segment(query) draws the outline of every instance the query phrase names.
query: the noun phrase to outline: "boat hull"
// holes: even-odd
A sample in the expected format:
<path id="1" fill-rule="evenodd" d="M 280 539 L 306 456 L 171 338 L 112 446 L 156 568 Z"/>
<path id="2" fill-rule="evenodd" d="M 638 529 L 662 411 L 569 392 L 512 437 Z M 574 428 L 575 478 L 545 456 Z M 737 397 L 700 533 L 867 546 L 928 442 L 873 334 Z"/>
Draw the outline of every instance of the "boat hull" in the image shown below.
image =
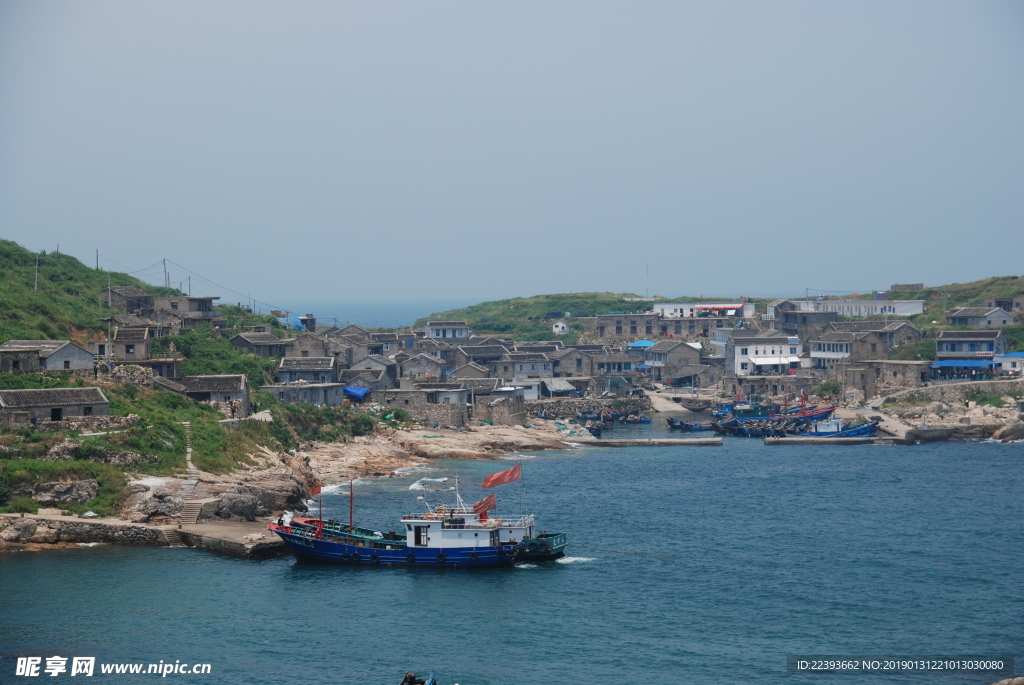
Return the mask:
<path id="1" fill-rule="evenodd" d="M 412 567 L 484 567 L 509 566 L 519 561 L 523 544 L 494 547 L 441 548 L 396 546 L 392 549 L 361 546 L 300 535 L 280 529 L 273 529 L 296 556 L 334 563 L 354 565 L 402 565 Z"/>
<path id="2" fill-rule="evenodd" d="M 523 539 L 523 550 L 519 561 L 551 561 L 565 556 L 565 549 L 567 545 L 567 535 L 563 533 L 546 533 L 534 538 Z"/>

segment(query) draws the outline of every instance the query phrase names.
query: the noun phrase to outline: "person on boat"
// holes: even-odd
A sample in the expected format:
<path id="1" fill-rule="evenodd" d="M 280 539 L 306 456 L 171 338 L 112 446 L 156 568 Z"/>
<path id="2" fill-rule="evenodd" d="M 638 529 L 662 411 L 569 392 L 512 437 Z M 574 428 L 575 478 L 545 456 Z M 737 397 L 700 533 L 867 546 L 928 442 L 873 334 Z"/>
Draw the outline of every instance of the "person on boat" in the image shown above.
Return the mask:
<path id="1" fill-rule="evenodd" d="M 417 679 L 416 674 L 407 671 L 403 680 L 400 685 L 425 685 L 425 680 L 421 679 Z"/>

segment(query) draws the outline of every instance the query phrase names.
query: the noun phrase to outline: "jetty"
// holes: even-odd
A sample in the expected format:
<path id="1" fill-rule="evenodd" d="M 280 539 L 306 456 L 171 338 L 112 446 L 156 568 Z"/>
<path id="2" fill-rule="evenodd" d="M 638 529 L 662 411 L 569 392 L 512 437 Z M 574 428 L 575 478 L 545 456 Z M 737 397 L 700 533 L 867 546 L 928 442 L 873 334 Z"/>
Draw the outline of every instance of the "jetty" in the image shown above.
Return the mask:
<path id="1" fill-rule="evenodd" d="M 767 437 L 763 440 L 765 445 L 860 445 L 870 444 L 877 445 L 914 444 L 910 440 L 899 438 L 875 437 L 846 437 L 842 438 L 830 437 L 816 437 L 794 436 L 792 437 Z"/>
<path id="2" fill-rule="evenodd" d="M 705 438 L 690 438 L 682 439 L 660 438 L 636 439 L 597 439 L 583 443 L 588 445 L 602 447 L 638 447 L 642 446 L 651 447 L 686 446 L 720 446 L 724 443 L 721 437 L 709 437 Z"/>

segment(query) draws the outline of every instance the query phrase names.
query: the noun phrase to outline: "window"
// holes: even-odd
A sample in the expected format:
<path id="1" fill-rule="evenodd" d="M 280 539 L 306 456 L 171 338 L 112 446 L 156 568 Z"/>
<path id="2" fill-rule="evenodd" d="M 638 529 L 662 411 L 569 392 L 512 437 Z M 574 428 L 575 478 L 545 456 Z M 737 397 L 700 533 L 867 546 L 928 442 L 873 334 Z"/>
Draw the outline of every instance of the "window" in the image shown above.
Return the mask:
<path id="1" fill-rule="evenodd" d="M 747 370 L 748 368 L 748 363 L 741 363 L 741 370 Z"/>
<path id="2" fill-rule="evenodd" d="M 83 415 L 86 416 L 91 416 L 93 413 L 93 408 L 90 406 L 87 406 L 83 407 Z"/>
<path id="3" fill-rule="evenodd" d="M 581 358 L 577 358 L 575 361 L 576 363 L 576 367 L 578 368 L 582 368 L 582 360 Z"/>
<path id="4" fill-rule="evenodd" d="M 790 347 L 790 355 L 794 355 L 797 353 L 796 350 L 798 348 L 794 347 Z"/>
<path id="5" fill-rule="evenodd" d="M 674 327 L 674 333 L 677 334 L 681 334 L 682 332 L 682 327 L 681 323 L 676 323 Z"/>
<path id="6" fill-rule="evenodd" d="M 128 354 L 134 354 L 135 350 L 135 346 L 133 345 L 126 345 L 125 348 L 125 353 Z"/>
<path id="7" fill-rule="evenodd" d="M 448 404 L 449 402 L 450 404 L 450 399 L 449 397 L 445 397 L 442 399 L 442 403 Z"/>
<path id="8" fill-rule="evenodd" d="M 748 355 L 748 348 L 745 347 L 740 349 L 740 354 L 745 356 Z"/>
<path id="9" fill-rule="evenodd" d="M 66 369 L 70 369 L 70 360 L 65 360 L 63 363 L 63 368 Z"/>
<path id="10" fill-rule="evenodd" d="M 99 344 L 98 347 L 98 354 L 104 357 L 106 353 L 105 348 L 105 344 Z"/>
<path id="11" fill-rule="evenodd" d="M 615 331 L 616 335 L 622 335 L 622 330 L 623 330 L 621 325 L 617 325 L 619 326 L 616 326 Z"/>
<path id="12" fill-rule="evenodd" d="M 224 396 L 223 397 L 223 401 L 226 402 L 230 402 L 231 399 L 230 396 L 226 395 Z"/>
<path id="13" fill-rule="evenodd" d="M 173 310 L 177 310 L 178 308 L 178 302 L 174 301 L 171 302 L 171 307 Z"/>
<path id="14" fill-rule="evenodd" d="M 647 325 L 645 329 L 645 333 L 648 335 L 652 334 L 653 330 L 653 328 L 651 325 Z"/>
<path id="15" fill-rule="evenodd" d="M 509 370 L 508 366 L 506 365 L 504 366 L 503 367 L 503 371 L 506 372 Z"/>
<path id="16" fill-rule="evenodd" d="M 603 325 L 598 327 L 598 333 L 599 337 L 604 337 L 605 335 L 605 325 L 604 327 Z"/>
<path id="17" fill-rule="evenodd" d="M 872 353 L 876 353 L 877 351 L 877 344 L 875 343 L 871 343 L 870 348 L 871 346 L 871 351 Z"/>
<path id="18" fill-rule="evenodd" d="M 622 364 L 623 370 L 627 371 L 631 370 L 631 362 L 626 362 Z"/>
<path id="19" fill-rule="evenodd" d="M 636 335 L 637 333 L 637 326 L 635 325 L 631 325 L 630 328 L 630 334 L 632 335 Z"/>
<path id="20" fill-rule="evenodd" d="M 309 355 L 309 351 L 305 350 L 304 350 L 302 351 L 301 352 L 301 357 L 308 357 Z"/>

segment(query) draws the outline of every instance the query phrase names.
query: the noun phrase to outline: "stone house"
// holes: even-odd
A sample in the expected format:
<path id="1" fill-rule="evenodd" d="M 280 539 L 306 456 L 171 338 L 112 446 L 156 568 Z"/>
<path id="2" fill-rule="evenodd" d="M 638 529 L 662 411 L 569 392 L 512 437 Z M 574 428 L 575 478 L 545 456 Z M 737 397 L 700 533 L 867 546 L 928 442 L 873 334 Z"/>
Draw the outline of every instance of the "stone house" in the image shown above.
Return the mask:
<path id="1" fill-rule="evenodd" d="M 401 373 L 401 367 L 392 359 L 380 355 L 372 354 L 364 357 L 351 364 L 350 368 L 354 370 L 362 369 L 382 371 L 387 376 L 389 386 L 395 385 Z"/>
<path id="2" fill-rule="evenodd" d="M 592 358 L 590 354 L 579 349 L 573 348 L 564 348 L 548 355 L 551 360 L 553 377 L 590 377 L 593 373 Z"/>
<path id="3" fill-rule="evenodd" d="M 487 378 L 489 374 L 488 368 L 473 362 L 469 362 L 459 367 L 453 372 L 455 377 L 460 379 L 467 378 Z"/>
<path id="4" fill-rule="evenodd" d="M 806 339 L 819 335 L 832 323 L 837 321 L 838 313 L 830 311 L 786 311 L 776 315 L 774 322 L 774 330 L 781 331 L 787 335 L 800 337 Z"/>
<path id="5" fill-rule="evenodd" d="M 684 367 L 700 364 L 701 356 L 701 347 L 699 343 L 690 343 L 674 339 L 660 341 L 654 345 L 643 349 L 644 359 L 643 363 L 650 367 L 651 379 L 659 382 L 677 375 L 678 371 Z"/>
<path id="6" fill-rule="evenodd" d="M 339 371 L 338 382 L 347 387 L 357 387 L 368 388 L 372 390 L 384 390 L 392 388 L 394 385 L 393 379 L 382 369 L 347 369 Z"/>
<path id="7" fill-rule="evenodd" d="M 268 332 L 245 332 L 232 337 L 229 342 L 236 347 L 259 357 L 285 357 L 292 344 L 292 339 L 285 339 L 279 338 Z"/>
<path id="8" fill-rule="evenodd" d="M 272 385 L 261 386 L 261 390 L 271 393 L 281 404 L 314 404 L 324 406 L 336 406 L 342 404 L 345 398 L 344 387 L 341 383 L 312 383 L 299 382 L 295 383 L 280 383 Z"/>
<path id="9" fill-rule="evenodd" d="M 946 323 L 950 325 L 976 328 L 997 327 L 1013 324 L 1014 318 L 1012 314 L 999 307 L 958 307 L 946 313 Z"/>
<path id="10" fill-rule="evenodd" d="M 158 322 L 167 322 L 173 319 L 179 320 L 183 328 L 189 328 L 203 323 L 207 323 L 217 328 L 223 328 L 227 322 L 214 308 L 214 301 L 221 298 L 217 297 L 171 296 L 173 297 L 156 297 L 154 301 L 154 316 Z"/>
<path id="11" fill-rule="evenodd" d="M 383 353 L 394 353 L 400 350 L 407 349 L 413 349 L 417 336 L 410 331 L 403 332 L 391 332 L 387 333 L 379 332 L 370 333 L 369 337 L 375 341 L 380 342 L 383 346 Z"/>
<path id="12" fill-rule="evenodd" d="M 974 331 L 941 331 L 936 340 L 937 361 L 954 360 L 994 360 L 995 356 L 1003 354 L 1007 351 L 1006 339 L 1001 330 L 978 330 Z"/>
<path id="13" fill-rule="evenodd" d="M 469 345 L 457 347 L 454 351 L 454 362 L 459 366 L 469 363 L 475 363 L 487 367 L 493 362 L 497 361 L 510 352 L 508 348 L 502 345 L 493 345 Z"/>
<path id="14" fill-rule="evenodd" d="M 882 321 L 864 320 L 862 321 L 838 322 L 830 323 L 827 330 L 832 331 L 859 332 L 874 332 L 884 339 L 890 350 L 900 345 L 917 342 L 923 337 L 920 330 L 905 321 L 886 322 Z"/>
<path id="15" fill-rule="evenodd" d="M 72 417 L 105 416 L 109 414 L 109 402 L 101 390 L 95 387 L 77 388 L 32 389 L 14 390 L 0 390 L 0 411 L 10 414 L 26 414 L 29 421 L 60 421 Z"/>
<path id="16" fill-rule="evenodd" d="M 602 314 L 595 317 L 587 317 L 585 325 L 587 332 L 594 334 L 599 338 L 609 338 L 632 339 L 653 336 L 660 322 L 659 314 Z"/>
<path id="17" fill-rule="evenodd" d="M 326 340 L 311 333 L 307 333 L 290 340 L 290 344 L 285 355 L 287 357 L 315 357 L 334 356 L 328 354 L 328 344 Z"/>
<path id="18" fill-rule="evenodd" d="M 125 313 L 131 313 L 143 309 L 151 309 L 153 305 L 153 297 L 148 293 L 138 288 L 131 286 L 113 286 L 102 290 L 97 294 L 101 302 L 106 303 L 111 307 Z"/>
<path id="19" fill-rule="evenodd" d="M 446 366 L 444 360 L 429 354 L 422 353 L 403 361 L 399 367 L 399 378 L 406 378 L 415 379 L 422 378 L 445 378 L 445 374 Z"/>
<path id="20" fill-rule="evenodd" d="M 428 321 L 424 328 L 424 337 L 428 339 L 450 339 L 459 341 L 468 339 L 471 336 L 467 322 L 463 320 L 451 320 L 449 321 Z"/>
<path id="21" fill-rule="evenodd" d="M 831 331 L 811 338 L 808 344 L 812 367 L 821 371 L 833 371 L 843 364 L 857 363 L 869 360 L 885 360 L 888 353 L 888 346 L 883 338 L 874 332 L 857 332 Z"/>
<path id="22" fill-rule="evenodd" d="M 94 369 L 95 359 L 92 353 L 75 343 L 65 340 L 11 340 L 0 345 L 0 373 L 18 373 L 60 371 L 90 371 Z"/>
<path id="23" fill-rule="evenodd" d="M 393 390 L 377 391 L 370 393 L 370 400 L 378 403 L 390 409 L 402 409 L 408 412 L 414 420 L 429 425 L 436 424 L 440 426 L 465 426 L 468 420 L 468 412 L 465 403 L 452 402 L 442 403 L 438 401 L 439 395 L 437 390 L 406 389 L 402 390 Z"/>
<path id="24" fill-rule="evenodd" d="M 197 401 L 231 405 L 235 410 L 235 418 L 244 418 L 248 416 L 250 407 L 248 381 L 247 374 L 234 374 L 232 375 L 207 375 L 185 376 L 177 380 L 184 388 L 184 394 Z"/>
<path id="25" fill-rule="evenodd" d="M 1000 308 L 1007 312 L 1015 315 L 1024 312 L 1024 295 L 1019 295 L 1010 297 L 1000 297 L 988 298 L 985 303 L 985 307 L 996 308 Z"/>
<path id="26" fill-rule="evenodd" d="M 95 342 L 89 344 L 90 352 L 95 354 L 101 361 L 118 364 L 131 364 L 151 369 L 158 376 L 175 378 L 181 375 L 181 364 L 184 357 L 177 353 L 166 353 L 154 358 L 152 346 L 154 338 L 152 328 L 146 327 L 117 328 L 114 333 L 113 341 Z"/>
<path id="27" fill-rule="evenodd" d="M 338 374 L 338 367 L 336 357 L 285 357 L 280 360 L 278 367 L 278 383 L 292 383 L 300 380 L 313 383 L 332 383 L 337 382 Z"/>

